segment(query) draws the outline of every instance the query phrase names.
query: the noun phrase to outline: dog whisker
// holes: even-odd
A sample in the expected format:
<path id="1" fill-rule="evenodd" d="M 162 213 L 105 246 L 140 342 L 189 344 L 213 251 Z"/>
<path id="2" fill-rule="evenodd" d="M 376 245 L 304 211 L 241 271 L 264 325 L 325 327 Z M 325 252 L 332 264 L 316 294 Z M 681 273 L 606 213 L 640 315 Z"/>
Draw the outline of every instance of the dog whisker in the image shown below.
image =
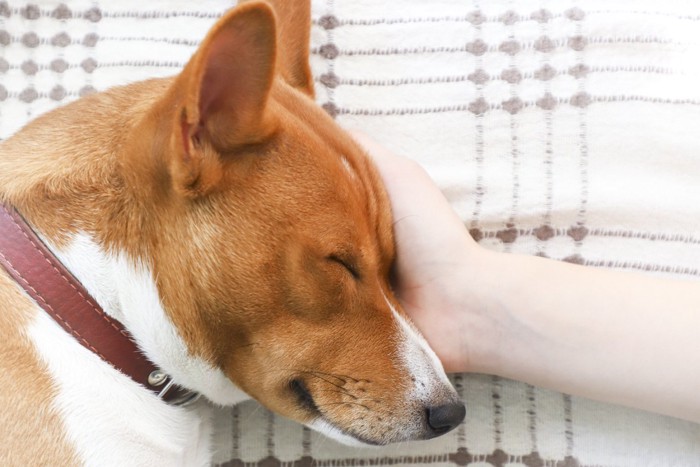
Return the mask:
<path id="1" fill-rule="evenodd" d="M 350 397 L 356 400 L 359 399 L 359 398 L 346 390 L 345 391 L 328 389 L 320 389 L 315 392 L 324 393 L 336 393 L 345 395 Z"/>
<path id="2" fill-rule="evenodd" d="M 349 405 L 353 405 L 361 407 L 369 411 L 370 410 L 372 410 L 367 406 L 366 405 L 354 402 L 332 402 L 334 403 L 329 403 L 318 405 L 317 406 L 318 409 L 325 407 L 336 406 Z"/>
<path id="3" fill-rule="evenodd" d="M 311 374 L 313 376 L 318 379 L 327 383 L 340 389 L 346 393 L 349 393 L 349 391 L 341 385 L 338 384 L 328 380 L 320 376 Z"/>
<path id="4" fill-rule="evenodd" d="M 362 397 L 356 396 L 350 393 L 341 391 L 320 389 L 315 392 L 320 393 L 337 393 L 342 394 L 348 396 L 352 398 L 354 402 L 371 402 L 380 404 L 384 402 L 380 399 Z"/>
<path id="5" fill-rule="evenodd" d="M 347 382 L 344 380 L 350 380 L 355 383 L 364 381 L 369 382 L 368 380 L 361 380 L 347 375 L 328 373 L 316 370 L 305 370 L 305 372 L 309 373 L 320 374 L 326 376 L 328 376 L 339 379 L 339 380 L 343 380 L 343 382 Z"/>

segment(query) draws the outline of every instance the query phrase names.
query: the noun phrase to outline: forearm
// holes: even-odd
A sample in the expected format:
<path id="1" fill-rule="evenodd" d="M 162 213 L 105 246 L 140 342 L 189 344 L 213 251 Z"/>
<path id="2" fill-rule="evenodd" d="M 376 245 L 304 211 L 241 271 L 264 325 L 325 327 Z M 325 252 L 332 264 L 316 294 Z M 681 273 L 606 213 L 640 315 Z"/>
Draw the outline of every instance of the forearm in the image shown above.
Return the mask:
<path id="1" fill-rule="evenodd" d="M 479 247 L 466 232 L 462 222 L 424 171 L 412 163 L 387 151 L 362 135 L 355 135 L 373 156 L 391 197 L 397 250 L 394 280 L 394 290 L 404 309 L 424 335 L 448 371 L 474 371 L 500 375 L 569 393 L 650 410 L 700 422 L 700 282 L 669 281 L 650 277 L 577 266 L 540 258 L 494 253 Z"/>
<path id="2" fill-rule="evenodd" d="M 539 258 L 486 252 L 479 278 L 479 299 L 469 308 L 481 307 L 476 313 L 485 321 L 481 327 L 494 327 L 490 342 L 483 342 L 470 358 L 470 369 L 494 374 L 569 393 L 663 413 L 700 422 L 700 283 L 666 280 L 634 274 L 588 268 Z"/>

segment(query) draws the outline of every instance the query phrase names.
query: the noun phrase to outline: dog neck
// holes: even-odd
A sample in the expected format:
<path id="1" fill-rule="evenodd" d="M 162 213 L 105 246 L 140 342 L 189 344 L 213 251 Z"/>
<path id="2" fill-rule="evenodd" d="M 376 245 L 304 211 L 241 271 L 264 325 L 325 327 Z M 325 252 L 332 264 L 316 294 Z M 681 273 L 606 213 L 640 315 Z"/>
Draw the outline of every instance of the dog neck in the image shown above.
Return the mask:
<path id="1" fill-rule="evenodd" d="M 204 395 L 215 403 L 224 405 L 235 404 L 250 397 L 241 391 L 218 369 L 200 357 L 190 355 L 184 342 L 176 329 L 168 318 L 159 297 L 155 282 L 147 266 L 133 262 L 121 253 L 107 253 L 88 234 L 81 232 L 74 235 L 64 247 L 56 247 L 48 238 L 43 239 L 55 255 L 75 276 L 110 316 L 121 322 L 132 335 L 143 352 L 179 384 Z"/>

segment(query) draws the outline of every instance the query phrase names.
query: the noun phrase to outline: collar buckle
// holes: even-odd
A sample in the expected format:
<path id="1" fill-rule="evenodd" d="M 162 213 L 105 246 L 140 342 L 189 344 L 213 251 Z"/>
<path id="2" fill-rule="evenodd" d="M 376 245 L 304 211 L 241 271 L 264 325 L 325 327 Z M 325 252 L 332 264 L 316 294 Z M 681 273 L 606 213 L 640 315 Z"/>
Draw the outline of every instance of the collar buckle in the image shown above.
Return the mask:
<path id="1" fill-rule="evenodd" d="M 160 370 L 153 370 L 148 377 L 148 384 L 155 387 L 163 386 L 157 394 L 158 397 L 171 405 L 182 407 L 189 406 L 198 400 L 202 394 L 187 389 L 175 384 L 170 376 Z"/>

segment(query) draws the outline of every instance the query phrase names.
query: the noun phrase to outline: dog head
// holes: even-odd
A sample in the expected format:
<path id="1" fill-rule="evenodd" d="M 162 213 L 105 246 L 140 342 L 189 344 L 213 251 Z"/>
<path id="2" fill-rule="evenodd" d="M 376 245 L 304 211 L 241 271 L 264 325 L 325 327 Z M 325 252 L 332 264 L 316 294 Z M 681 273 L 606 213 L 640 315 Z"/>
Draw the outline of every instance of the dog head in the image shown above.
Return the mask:
<path id="1" fill-rule="evenodd" d="M 189 350 L 222 370 L 235 384 L 273 410 L 339 438 L 375 444 L 437 436 L 458 425 L 465 413 L 434 354 L 404 316 L 387 282 L 395 253 L 389 202 L 375 170 L 361 149 L 313 102 L 313 87 L 308 62 L 308 11 L 297 2 L 279 2 L 277 15 L 265 3 L 247 3 L 226 14 L 214 27 L 188 65 L 144 120 L 144 134 L 154 134 L 159 144 L 143 149 L 154 154 L 147 164 L 132 159 L 133 187 L 147 187 L 142 196 L 151 202 L 163 234 L 152 252 L 154 273 L 166 311 L 186 342 Z M 129 153 L 138 157 L 143 151 L 133 148 Z M 277 29 L 275 15 L 282 21 Z"/>

